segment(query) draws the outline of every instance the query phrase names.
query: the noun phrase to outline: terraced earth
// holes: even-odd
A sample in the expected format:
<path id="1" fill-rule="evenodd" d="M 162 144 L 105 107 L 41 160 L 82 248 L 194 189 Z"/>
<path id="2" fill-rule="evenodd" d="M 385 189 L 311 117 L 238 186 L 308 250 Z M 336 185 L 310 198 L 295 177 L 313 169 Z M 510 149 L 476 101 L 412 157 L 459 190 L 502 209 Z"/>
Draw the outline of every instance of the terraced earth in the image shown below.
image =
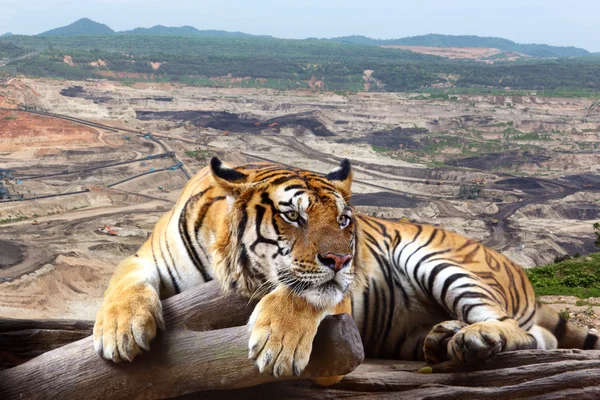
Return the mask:
<path id="1" fill-rule="evenodd" d="M 387 218 L 435 224 L 485 242 L 526 267 L 546 264 L 564 254 L 587 254 L 594 249 L 593 223 L 600 218 L 600 100 L 592 98 L 457 95 L 441 98 L 424 94 L 390 93 L 359 93 L 351 95 L 314 90 L 282 91 L 259 89 L 189 87 L 181 84 L 149 83 L 124 84 L 108 81 L 78 82 L 16 78 L 0 86 L 0 104 L 11 105 L 0 111 L 0 165 L 13 174 L 2 182 L 14 198 L 21 196 L 24 200 L 0 202 L 0 245 L 4 255 L 0 260 L 0 317 L 14 316 L 91 319 L 115 264 L 142 243 L 160 215 L 171 207 L 190 174 L 202 168 L 213 154 L 233 163 L 272 161 L 325 173 L 346 157 L 355 165 L 354 203 L 362 212 Z M 53 117 L 26 112 L 24 106 L 57 114 Z M 109 225 L 118 235 L 108 236 L 103 226 Z M 184 162 L 184 168 L 172 168 L 176 159 Z"/>

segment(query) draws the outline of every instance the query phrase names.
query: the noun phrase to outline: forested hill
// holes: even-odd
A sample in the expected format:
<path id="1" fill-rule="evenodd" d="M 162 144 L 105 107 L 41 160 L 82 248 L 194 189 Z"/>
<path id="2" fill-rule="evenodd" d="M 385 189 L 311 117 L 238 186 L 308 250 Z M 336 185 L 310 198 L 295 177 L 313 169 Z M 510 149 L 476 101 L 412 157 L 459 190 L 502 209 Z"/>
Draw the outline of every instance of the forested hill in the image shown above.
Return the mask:
<path id="1" fill-rule="evenodd" d="M 374 39 L 363 36 L 349 36 L 333 38 L 329 40 L 348 43 L 379 46 L 386 45 L 420 46 L 437 47 L 454 47 L 463 48 L 468 47 L 495 48 L 500 50 L 520 53 L 535 57 L 549 58 L 552 57 L 580 57 L 589 56 L 591 53 L 584 49 L 570 46 L 569 47 L 553 46 L 542 44 L 520 44 L 506 39 L 495 37 L 483 37 L 471 35 L 461 35 L 457 36 L 453 35 L 429 34 L 428 35 L 416 36 L 397 39 Z"/>
<path id="2" fill-rule="evenodd" d="M 200 30 L 192 26 L 168 27 L 161 25 L 157 25 L 150 28 L 136 28 L 132 30 L 122 31 L 118 33 L 125 34 L 150 35 L 181 36 L 197 36 L 220 37 L 271 37 L 269 36 L 258 36 L 240 32 L 234 32 L 219 30 Z"/>
<path id="3" fill-rule="evenodd" d="M 89 35 L 105 35 L 115 33 L 112 29 L 106 25 L 93 21 L 87 18 L 82 18 L 66 26 L 53 29 L 39 34 L 38 36 L 66 36 Z"/>
<path id="4" fill-rule="evenodd" d="M 321 40 L 349 44 L 357 44 L 374 46 L 393 45 L 434 47 L 476 48 L 494 48 L 502 51 L 519 53 L 538 58 L 586 57 L 593 54 L 584 49 L 571 46 L 565 47 L 542 44 L 520 44 L 507 39 L 496 37 L 483 37 L 472 35 L 455 35 L 430 34 L 425 35 L 393 39 L 375 39 L 364 36 L 347 36 Z M 82 18 L 69 25 L 53 29 L 42 33 L 37 36 L 68 36 L 126 34 L 173 36 L 189 37 L 193 36 L 212 37 L 245 37 L 274 38 L 268 35 L 256 35 L 240 32 L 234 32 L 219 30 L 201 30 L 192 26 L 170 27 L 159 25 L 148 28 L 140 27 L 130 30 L 116 32 L 108 26 L 87 18 Z M 313 40 L 316 38 L 310 38 L 306 40 Z"/>
<path id="5" fill-rule="evenodd" d="M 304 88 L 329 90 L 372 91 L 402 91 L 444 88 L 474 90 L 554 90 L 567 88 L 579 92 L 600 92 L 600 57 L 546 59 L 532 58 L 515 62 L 496 60 L 489 62 L 454 60 L 402 50 L 366 45 L 341 43 L 327 40 L 290 40 L 270 38 L 189 36 L 113 34 L 107 35 L 65 36 L 12 36 L 0 39 L 6 54 L 0 58 L 36 52 L 35 56 L 13 61 L 1 67 L 6 73 L 72 79 L 105 79 L 182 82 L 195 85 L 214 86 L 268 87 L 277 89 Z"/>

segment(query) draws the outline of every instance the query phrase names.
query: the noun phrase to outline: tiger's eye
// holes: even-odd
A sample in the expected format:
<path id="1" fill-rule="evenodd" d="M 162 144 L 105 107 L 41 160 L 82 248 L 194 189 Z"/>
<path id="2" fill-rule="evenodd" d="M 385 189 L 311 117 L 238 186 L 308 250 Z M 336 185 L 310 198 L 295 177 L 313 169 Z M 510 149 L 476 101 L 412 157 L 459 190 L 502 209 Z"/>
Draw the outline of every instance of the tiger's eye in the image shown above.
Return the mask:
<path id="1" fill-rule="evenodd" d="M 291 221 L 297 221 L 299 218 L 299 213 L 296 211 L 289 211 L 285 213 L 285 216 Z"/>
<path id="2" fill-rule="evenodd" d="M 350 221 L 350 218 L 346 215 L 340 215 L 338 218 L 338 222 L 341 228 L 344 228 L 349 225 Z"/>

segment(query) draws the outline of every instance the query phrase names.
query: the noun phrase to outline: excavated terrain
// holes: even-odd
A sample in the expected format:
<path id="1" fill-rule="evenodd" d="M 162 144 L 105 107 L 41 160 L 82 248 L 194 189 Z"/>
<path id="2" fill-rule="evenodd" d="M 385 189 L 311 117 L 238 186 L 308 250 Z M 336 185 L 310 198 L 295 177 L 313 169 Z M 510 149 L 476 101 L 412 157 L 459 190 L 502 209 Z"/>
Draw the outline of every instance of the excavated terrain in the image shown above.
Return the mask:
<path id="1" fill-rule="evenodd" d="M 140 83 L 129 85 L 109 81 L 79 82 L 15 78 L 0 89 L 0 168 L 13 170 L 2 182 L 13 200 L 0 202 L 0 317 L 92 319 L 112 271 L 119 261 L 136 250 L 163 212 L 173 205 L 189 176 L 204 166 L 213 154 L 233 163 L 271 161 L 326 173 L 346 157 L 353 162 L 355 173 L 353 204 L 362 212 L 386 218 L 433 224 L 482 241 L 525 267 L 547 264 L 562 255 L 593 251 L 593 225 L 600 215 L 600 101 L 586 98 L 543 98 L 536 96 L 451 96 L 444 99 L 421 94 L 383 93 L 340 94 L 316 91 L 280 91 L 260 89 L 204 88 L 162 83 Z M 59 115 L 53 116 L 16 110 L 20 105 Z M 461 188 L 478 194 L 475 200 L 461 196 Z M 60 116 L 76 117 L 75 122 Z"/>

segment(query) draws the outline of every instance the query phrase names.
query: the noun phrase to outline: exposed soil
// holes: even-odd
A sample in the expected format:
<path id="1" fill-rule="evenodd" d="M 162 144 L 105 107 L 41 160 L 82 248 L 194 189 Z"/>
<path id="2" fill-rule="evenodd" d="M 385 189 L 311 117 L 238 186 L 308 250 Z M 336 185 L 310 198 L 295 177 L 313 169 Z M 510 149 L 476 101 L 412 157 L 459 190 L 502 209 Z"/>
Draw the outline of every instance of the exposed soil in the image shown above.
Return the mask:
<path id="1" fill-rule="evenodd" d="M 467 48 L 445 47 L 421 46 L 388 45 L 383 45 L 382 48 L 390 48 L 413 51 L 413 52 L 432 55 L 454 59 L 463 59 L 480 60 L 488 58 L 492 56 L 500 57 L 504 60 L 514 61 L 529 56 L 513 52 L 507 52 L 493 48 Z"/>
<path id="2" fill-rule="evenodd" d="M 66 97 L 78 98 L 82 98 L 87 100 L 91 100 L 97 104 L 101 103 L 105 103 L 113 99 L 109 96 L 101 96 L 90 94 L 88 94 L 82 86 L 71 86 L 60 91 L 60 94 Z"/>
<path id="3" fill-rule="evenodd" d="M 25 251 L 24 247 L 15 243 L 15 242 L 0 240 L 0 268 L 4 268 L 20 263 L 25 257 Z"/>
<path id="4" fill-rule="evenodd" d="M 529 164 L 535 164 L 550 160 L 551 156 L 540 154 L 535 154 L 528 152 L 509 152 L 505 153 L 491 153 L 480 156 L 476 156 L 459 159 L 449 160 L 445 163 L 449 165 L 486 170 L 512 167 L 516 165 Z"/>
<path id="5" fill-rule="evenodd" d="M 73 147 L 87 147 L 92 143 L 96 142 L 96 131 L 92 128 L 69 122 L 39 115 L 13 111 L 0 110 L 0 152 L 12 152 L 22 150 L 35 150 L 35 148 L 64 146 Z"/>
<path id="6" fill-rule="evenodd" d="M 159 120 L 163 120 L 179 122 L 189 122 L 198 127 L 222 130 L 239 133 L 251 133 L 255 134 L 263 131 L 267 129 L 275 128 L 276 131 L 283 127 L 294 127 L 301 126 L 311 131 L 314 135 L 324 137 L 336 135 L 330 130 L 311 113 L 284 115 L 266 120 L 267 121 L 228 112 L 200 111 L 136 111 L 136 118 L 143 121 Z"/>
<path id="7" fill-rule="evenodd" d="M 424 201 L 409 196 L 386 192 L 373 192 L 375 193 L 354 194 L 351 199 L 352 205 L 357 206 L 373 206 L 380 207 L 403 208 L 414 208 L 425 203 Z"/>
<path id="8" fill-rule="evenodd" d="M 24 104 L 128 130 L 116 132 L 91 128 L 58 119 L 3 110 L 0 117 L 0 165 L 36 179 L 23 179 L 21 186 L 11 179 L 7 190 L 28 196 L 90 190 L 79 194 L 0 204 L 0 219 L 21 214 L 30 219 L 0 225 L 0 239 L 16 246 L 27 243 L 25 258 L 0 270 L 0 317 L 92 318 L 115 265 L 136 250 L 162 214 L 173 205 L 187 179 L 181 171 L 168 170 L 139 177 L 109 189 L 106 185 L 155 169 L 172 166 L 172 159 L 140 160 L 146 156 L 172 150 L 192 173 L 204 167 L 214 153 L 235 164 L 268 160 L 324 173 L 334 168 L 346 157 L 354 164 L 353 204 L 365 213 L 395 220 L 405 216 L 416 222 L 431 224 L 483 241 L 526 268 L 552 262 L 557 255 L 590 251 L 594 236 L 592 226 L 599 216 L 600 154 L 593 146 L 599 139 L 600 114 L 594 99 L 456 95 L 447 100 L 420 94 L 370 92 L 346 95 L 304 90 L 283 92 L 265 89 L 189 87 L 181 84 L 149 83 L 123 85 L 113 81 L 75 82 L 20 78 L 0 87 L 0 98 L 11 104 Z M 477 200 L 459 199 L 459 188 L 477 179 L 486 181 Z M 520 149 L 500 157 L 479 144 L 491 140 Z M 118 233 L 113 237 L 98 231 L 106 224 Z M 536 131 L 547 136 L 543 140 L 527 141 Z M 161 145 L 137 133 L 150 131 Z M 111 160 L 128 162 L 117 166 L 105 167 Z M 433 161 L 447 164 L 432 169 Z M 95 102 L 95 98 L 110 97 L 104 102 Z M 440 147 L 441 140 L 446 140 L 450 147 Z M 500 218 L 495 226 L 491 218 Z"/>
<path id="9" fill-rule="evenodd" d="M 366 143 L 383 148 L 392 149 L 397 149 L 401 148 L 406 149 L 418 149 L 423 147 L 423 143 L 413 138 L 413 135 L 427 134 L 428 130 L 424 128 L 407 128 L 397 127 L 390 130 L 373 132 L 361 137 L 346 139 L 338 139 L 338 143 Z"/>
<path id="10" fill-rule="evenodd" d="M 536 190 L 544 188 L 536 181 L 531 179 L 515 178 L 511 178 L 507 179 L 501 180 L 495 182 L 495 186 L 504 186 L 508 188 L 524 190 Z"/>

